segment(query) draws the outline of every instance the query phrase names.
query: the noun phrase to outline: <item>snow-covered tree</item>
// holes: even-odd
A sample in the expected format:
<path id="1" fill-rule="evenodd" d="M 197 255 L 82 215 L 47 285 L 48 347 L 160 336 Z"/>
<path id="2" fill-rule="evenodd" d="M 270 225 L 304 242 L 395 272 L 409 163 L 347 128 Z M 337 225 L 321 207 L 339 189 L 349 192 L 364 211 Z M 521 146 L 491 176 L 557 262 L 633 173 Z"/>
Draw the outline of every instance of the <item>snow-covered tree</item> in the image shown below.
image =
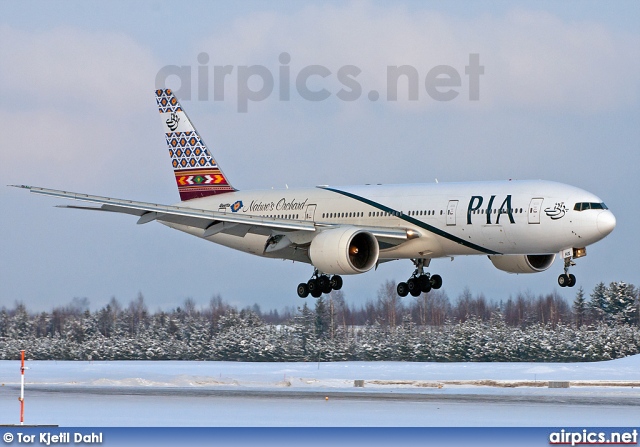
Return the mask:
<path id="1" fill-rule="evenodd" d="M 521 295 L 511 303 L 512 316 L 519 326 L 513 326 L 496 310 L 488 321 L 467 305 L 470 318 L 460 325 L 446 319 L 451 314 L 449 301 L 442 291 L 429 292 L 411 304 L 410 312 L 402 305 L 395 306 L 402 323 L 394 327 L 387 323 L 392 309 L 371 302 L 362 315 L 371 316 L 371 324 L 356 326 L 347 315 L 351 311 L 339 296 L 332 295 L 316 302 L 317 313 L 305 305 L 297 311 L 287 311 L 289 319 L 278 324 L 265 324 L 259 307 L 253 306 L 240 311 L 219 300 L 203 311 L 196 309 L 195 302 L 187 302 L 179 308 L 150 315 L 141 299 L 123 308 L 115 299 L 102 309 L 91 313 L 82 302 L 54 308 L 52 312 L 29 313 L 24 305 L 19 302 L 13 310 L 0 309 L 0 359 L 17 359 L 20 349 L 26 349 L 32 359 L 129 359 L 283 361 L 403 360 L 408 361 L 597 361 L 640 353 L 640 327 L 630 324 L 637 320 L 637 289 L 629 284 L 620 282 L 597 287 L 591 298 L 603 297 L 597 308 L 606 316 L 618 315 L 596 324 L 571 325 L 558 295 L 550 294 L 545 296 Z M 578 290 L 574 304 L 577 324 L 584 304 L 584 290 Z M 330 334 L 325 337 L 316 337 L 317 333 Z M 318 321 L 317 314 L 327 316 Z"/>
<path id="2" fill-rule="evenodd" d="M 302 308 L 299 308 L 299 313 L 294 318 L 292 328 L 292 332 L 299 341 L 299 346 L 304 357 L 309 354 L 309 344 L 314 337 L 315 319 L 315 315 L 309 308 L 306 302 L 305 302 Z"/>
<path id="3" fill-rule="evenodd" d="M 326 305 L 323 297 L 321 297 L 316 300 L 315 311 L 315 334 L 317 339 L 329 337 L 330 323 L 330 315 Z"/>
<path id="4" fill-rule="evenodd" d="M 636 323 L 638 318 L 636 301 L 638 296 L 638 292 L 634 286 L 621 281 L 622 282 L 612 282 L 606 290 L 604 298 L 606 311 L 611 319 L 628 324 L 632 324 Z"/>
<path id="5" fill-rule="evenodd" d="M 602 281 L 596 285 L 594 289 L 590 295 L 589 308 L 591 315 L 594 321 L 604 321 L 607 313 L 606 302 L 606 294 L 607 290 L 605 285 Z"/>
<path id="6" fill-rule="evenodd" d="M 587 310 L 587 305 L 583 288 L 579 287 L 575 298 L 573 302 L 573 306 L 574 316 L 577 329 L 584 324 Z"/>

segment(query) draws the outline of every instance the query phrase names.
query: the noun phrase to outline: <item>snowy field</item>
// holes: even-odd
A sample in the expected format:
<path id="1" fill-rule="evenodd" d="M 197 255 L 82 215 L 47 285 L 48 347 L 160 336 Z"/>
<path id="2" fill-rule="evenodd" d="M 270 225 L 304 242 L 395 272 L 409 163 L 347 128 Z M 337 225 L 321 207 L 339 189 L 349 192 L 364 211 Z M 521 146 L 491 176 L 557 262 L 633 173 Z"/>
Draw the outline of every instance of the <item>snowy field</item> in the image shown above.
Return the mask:
<path id="1" fill-rule="evenodd" d="M 606 362 L 553 364 L 549 363 L 414 363 L 392 362 L 282 363 L 147 361 L 62 362 L 48 361 L 27 361 L 25 419 L 29 424 L 56 424 L 65 426 L 430 426 L 637 426 L 640 403 L 640 355 Z M 19 415 L 19 361 L 0 361 L 0 424 L 17 423 Z M 570 381 L 570 389 L 548 388 L 548 381 Z M 354 388 L 354 380 L 364 380 L 364 388 Z"/>

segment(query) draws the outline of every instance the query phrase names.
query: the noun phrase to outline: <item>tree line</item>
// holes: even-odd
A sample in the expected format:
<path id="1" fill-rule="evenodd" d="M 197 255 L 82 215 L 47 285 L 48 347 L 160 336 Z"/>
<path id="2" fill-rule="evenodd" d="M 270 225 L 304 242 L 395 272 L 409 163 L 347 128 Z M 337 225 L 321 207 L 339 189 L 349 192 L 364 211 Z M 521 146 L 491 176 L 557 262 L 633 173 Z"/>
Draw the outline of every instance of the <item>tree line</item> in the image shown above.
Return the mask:
<path id="1" fill-rule="evenodd" d="M 90 312 L 88 299 L 74 299 L 69 305 L 55 308 L 50 312 L 30 313 L 24 304 L 18 302 L 13 309 L 0 308 L 0 359 L 17 358 L 20 349 L 26 349 L 32 359 L 183 359 L 273 361 L 361 360 L 460 361 L 572 361 L 603 360 L 639 353 L 640 343 L 638 288 L 622 282 L 597 285 L 588 297 L 581 288 L 570 305 L 556 293 L 536 296 L 521 294 L 504 302 L 495 302 L 465 290 L 452 304 L 444 291 L 433 291 L 409 301 L 400 299 L 395 292 L 395 283 L 388 281 L 380 286 L 376 299 L 359 306 L 348 305 L 342 292 L 337 291 L 295 309 L 263 312 L 258 305 L 240 309 L 231 306 L 219 296 L 213 297 L 206 308 L 199 308 L 192 299 L 186 299 L 182 305 L 170 311 L 149 312 L 142 293 L 125 307 L 114 298 L 100 310 Z"/>

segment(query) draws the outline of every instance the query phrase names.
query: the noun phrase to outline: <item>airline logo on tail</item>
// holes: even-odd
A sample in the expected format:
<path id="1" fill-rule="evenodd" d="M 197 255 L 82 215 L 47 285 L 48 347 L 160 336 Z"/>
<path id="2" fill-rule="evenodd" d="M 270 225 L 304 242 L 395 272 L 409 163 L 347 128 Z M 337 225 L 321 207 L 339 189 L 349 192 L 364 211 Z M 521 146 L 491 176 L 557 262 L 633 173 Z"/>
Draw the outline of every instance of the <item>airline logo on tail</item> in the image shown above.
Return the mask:
<path id="1" fill-rule="evenodd" d="M 156 93 L 156 99 L 164 128 L 166 140 L 181 200 L 185 201 L 195 198 L 235 191 L 211 156 L 207 147 L 183 110 L 179 102 L 170 89 L 158 89 Z"/>
<path id="2" fill-rule="evenodd" d="M 165 121 L 167 125 L 171 131 L 175 131 L 177 128 L 179 123 L 180 117 L 175 113 L 171 113 L 171 114 L 170 118 Z"/>

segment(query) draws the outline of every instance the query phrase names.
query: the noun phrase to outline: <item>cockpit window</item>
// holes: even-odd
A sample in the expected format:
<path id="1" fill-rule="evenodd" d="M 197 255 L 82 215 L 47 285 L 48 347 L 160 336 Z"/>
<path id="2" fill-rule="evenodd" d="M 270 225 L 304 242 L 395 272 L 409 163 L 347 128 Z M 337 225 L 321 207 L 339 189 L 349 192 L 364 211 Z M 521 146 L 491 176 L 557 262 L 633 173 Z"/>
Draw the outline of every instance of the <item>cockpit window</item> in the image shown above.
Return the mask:
<path id="1" fill-rule="evenodd" d="M 606 203 L 584 202 L 580 202 L 575 204 L 574 209 L 576 211 L 582 211 L 591 209 L 602 210 L 606 210 L 609 208 L 604 204 Z"/>

